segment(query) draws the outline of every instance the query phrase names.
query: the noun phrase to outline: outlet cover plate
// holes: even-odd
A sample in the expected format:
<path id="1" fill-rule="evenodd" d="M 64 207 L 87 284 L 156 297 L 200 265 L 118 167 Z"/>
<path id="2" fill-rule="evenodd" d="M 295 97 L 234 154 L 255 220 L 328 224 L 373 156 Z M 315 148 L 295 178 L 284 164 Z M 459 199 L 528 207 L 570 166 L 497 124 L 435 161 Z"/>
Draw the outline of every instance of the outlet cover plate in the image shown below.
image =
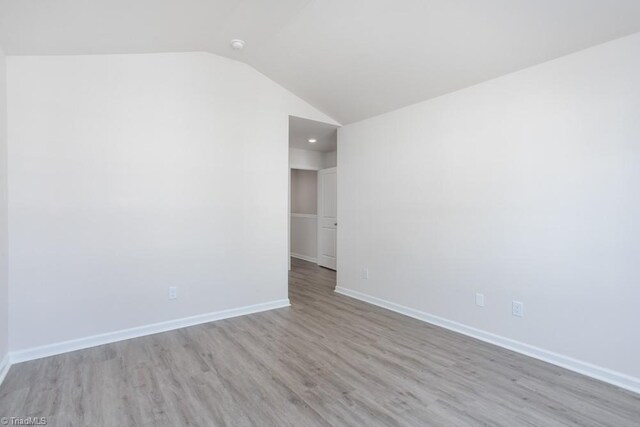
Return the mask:
<path id="1" fill-rule="evenodd" d="M 524 317 L 524 306 L 523 302 L 513 300 L 512 305 L 512 314 L 515 316 L 520 317 Z"/>

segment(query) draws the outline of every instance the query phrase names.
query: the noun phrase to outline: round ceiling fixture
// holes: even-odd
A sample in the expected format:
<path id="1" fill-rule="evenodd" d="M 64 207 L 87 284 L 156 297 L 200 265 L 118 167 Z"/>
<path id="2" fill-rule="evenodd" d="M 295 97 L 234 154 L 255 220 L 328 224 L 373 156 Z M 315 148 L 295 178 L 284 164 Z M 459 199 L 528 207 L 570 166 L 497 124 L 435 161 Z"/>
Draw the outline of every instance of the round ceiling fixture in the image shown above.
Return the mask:
<path id="1" fill-rule="evenodd" d="M 244 45 L 245 45 L 245 41 L 240 39 L 234 39 L 230 41 L 230 43 L 231 47 L 235 50 L 239 50 L 243 49 Z"/>
<path id="2" fill-rule="evenodd" d="M 308 140 L 309 143 L 313 143 L 317 142 L 317 140 L 313 138 L 312 138 Z"/>

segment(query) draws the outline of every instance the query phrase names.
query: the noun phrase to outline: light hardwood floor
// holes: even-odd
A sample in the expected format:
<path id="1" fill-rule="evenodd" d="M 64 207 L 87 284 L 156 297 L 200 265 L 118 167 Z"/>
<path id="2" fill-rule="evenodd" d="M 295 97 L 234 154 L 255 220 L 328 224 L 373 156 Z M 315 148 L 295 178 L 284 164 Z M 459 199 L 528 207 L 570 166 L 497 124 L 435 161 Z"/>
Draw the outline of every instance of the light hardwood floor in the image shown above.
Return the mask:
<path id="1" fill-rule="evenodd" d="M 539 361 L 334 293 L 335 273 L 294 258 L 290 281 L 292 307 L 206 324 L 19 364 L 12 367 L 0 390 L 0 416 L 46 416 L 50 425 L 99 426 L 160 425 L 234 425 L 283 426 L 352 425 L 360 426 L 393 425 L 518 426 L 590 425 L 640 426 L 640 396 Z"/>

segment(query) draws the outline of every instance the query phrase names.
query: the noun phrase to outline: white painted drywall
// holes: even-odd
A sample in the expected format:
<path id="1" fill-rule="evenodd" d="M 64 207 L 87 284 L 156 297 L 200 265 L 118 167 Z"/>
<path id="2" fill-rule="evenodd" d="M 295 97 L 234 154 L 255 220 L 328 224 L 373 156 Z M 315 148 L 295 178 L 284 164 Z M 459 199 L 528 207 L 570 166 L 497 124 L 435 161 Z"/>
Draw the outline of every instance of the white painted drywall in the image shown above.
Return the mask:
<path id="1" fill-rule="evenodd" d="M 8 57 L 10 292 L 10 347 L 12 351 L 200 314 L 287 298 L 288 134 L 289 114 L 328 122 L 332 120 L 246 65 L 206 53 L 28 57 Z M 178 286 L 178 300 L 167 300 L 168 286 Z"/>
<path id="2" fill-rule="evenodd" d="M 304 259 L 308 261 L 315 262 L 317 258 L 317 218 L 314 216 L 301 216 L 293 214 L 290 219 L 291 229 L 291 241 L 290 245 L 291 255 L 298 258 Z"/>
<path id="3" fill-rule="evenodd" d="M 634 377 L 640 378 L 640 309 L 640 80 L 640 33 L 409 107 L 340 128 L 338 140 L 339 201 L 338 285 Z M 511 316 L 512 299 L 525 302 L 525 318 Z M 474 306 L 475 292 L 485 293 L 485 308 Z M 361 278 L 364 267 L 369 268 L 369 280 Z"/>
<path id="4" fill-rule="evenodd" d="M 292 169 L 291 174 L 291 212 L 301 214 L 317 214 L 317 171 L 307 170 Z"/>
<path id="5" fill-rule="evenodd" d="M 337 151 L 330 151 L 332 152 L 328 152 L 324 153 L 324 168 L 329 168 L 336 167 L 337 165 Z"/>
<path id="6" fill-rule="evenodd" d="M 289 165 L 291 169 L 314 170 L 319 170 L 324 168 L 325 160 L 325 153 L 317 151 L 299 149 L 297 148 L 289 148 Z"/>
<path id="7" fill-rule="evenodd" d="M 6 58 L 0 46 L 0 372 L 1 370 L 3 361 L 8 352 L 8 280 L 7 257 L 8 236 L 7 221 L 8 208 L 7 203 L 7 107 L 6 84 Z"/>
<path id="8" fill-rule="evenodd" d="M 292 255 L 306 260 L 313 261 L 316 259 L 317 249 L 317 172 L 313 170 L 307 170 L 291 169 L 291 189 L 290 250 Z"/>
<path id="9" fill-rule="evenodd" d="M 321 152 L 317 151 L 300 149 L 291 147 L 289 151 L 290 165 L 291 169 L 314 170 L 318 170 L 337 166 L 337 151 L 327 152 Z"/>

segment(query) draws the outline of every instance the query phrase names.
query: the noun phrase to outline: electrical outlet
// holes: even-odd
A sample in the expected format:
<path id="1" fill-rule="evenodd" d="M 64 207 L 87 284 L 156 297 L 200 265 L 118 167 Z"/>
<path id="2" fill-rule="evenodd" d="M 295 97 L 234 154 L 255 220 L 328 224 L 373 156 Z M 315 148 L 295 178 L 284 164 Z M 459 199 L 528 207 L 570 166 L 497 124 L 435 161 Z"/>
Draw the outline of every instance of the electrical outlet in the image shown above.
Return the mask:
<path id="1" fill-rule="evenodd" d="M 524 315 L 524 306 L 523 302 L 513 300 L 512 305 L 512 314 L 515 316 L 519 317 L 523 317 Z"/>
<path id="2" fill-rule="evenodd" d="M 369 278 L 369 270 L 368 268 L 364 268 L 362 271 L 362 279 L 368 280 Z"/>
<path id="3" fill-rule="evenodd" d="M 168 288 L 168 299 L 177 299 L 177 288 L 178 287 L 172 286 Z"/>
<path id="4" fill-rule="evenodd" d="M 476 303 L 476 305 L 480 307 L 484 307 L 485 304 L 484 299 L 484 295 L 480 293 L 476 293 L 475 299 Z"/>

